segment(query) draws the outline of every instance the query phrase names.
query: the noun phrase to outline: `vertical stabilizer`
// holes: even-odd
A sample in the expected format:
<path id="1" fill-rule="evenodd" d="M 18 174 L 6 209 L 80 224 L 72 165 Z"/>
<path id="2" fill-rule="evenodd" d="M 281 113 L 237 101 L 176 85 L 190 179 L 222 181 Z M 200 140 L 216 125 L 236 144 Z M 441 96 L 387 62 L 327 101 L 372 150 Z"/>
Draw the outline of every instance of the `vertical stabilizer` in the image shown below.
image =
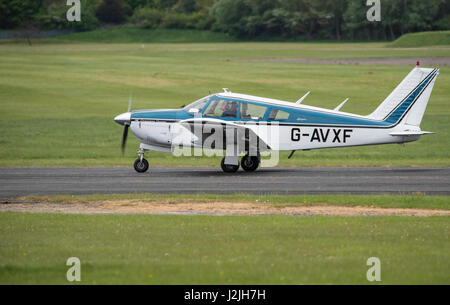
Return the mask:
<path id="1" fill-rule="evenodd" d="M 419 126 L 426 108 L 429 99 L 437 76 L 439 73 L 438 69 L 421 68 L 417 65 L 402 81 L 393 91 L 368 118 L 376 120 L 382 120 L 391 123 L 397 123 L 400 119 L 403 124 L 415 126 Z"/>

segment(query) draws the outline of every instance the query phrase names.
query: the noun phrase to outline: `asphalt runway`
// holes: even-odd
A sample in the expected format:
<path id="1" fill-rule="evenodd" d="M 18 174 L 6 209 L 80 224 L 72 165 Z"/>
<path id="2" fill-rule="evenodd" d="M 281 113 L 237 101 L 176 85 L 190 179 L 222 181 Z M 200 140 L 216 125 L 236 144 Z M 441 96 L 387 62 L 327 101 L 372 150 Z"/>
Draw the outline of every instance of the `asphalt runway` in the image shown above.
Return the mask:
<path id="1" fill-rule="evenodd" d="M 216 193 L 224 194 L 241 193 L 266 194 L 409 194 L 420 192 L 430 195 L 450 195 L 450 168 L 396 167 L 351 167 L 347 168 L 337 167 L 333 168 L 325 167 L 267 168 L 260 169 L 253 173 L 247 173 L 242 171 L 232 174 L 223 173 L 220 168 L 206 167 L 154 167 L 144 174 L 138 174 L 130 167 L 111 167 L 109 168 L 0 168 L 0 198 L 14 198 L 27 195 L 38 195 L 114 193 Z"/>

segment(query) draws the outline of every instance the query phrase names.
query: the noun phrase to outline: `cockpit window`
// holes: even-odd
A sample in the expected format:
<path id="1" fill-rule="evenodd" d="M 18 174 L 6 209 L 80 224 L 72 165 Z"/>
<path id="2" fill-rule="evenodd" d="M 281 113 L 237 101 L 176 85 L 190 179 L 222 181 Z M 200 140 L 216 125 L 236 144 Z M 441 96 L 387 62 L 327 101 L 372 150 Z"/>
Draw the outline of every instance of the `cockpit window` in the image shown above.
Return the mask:
<path id="1" fill-rule="evenodd" d="M 184 108 L 185 111 L 189 112 L 190 109 L 197 109 L 199 113 L 200 112 L 201 112 L 204 107 L 208 101 L 210 97 L 211 96 L 206 96 L 208 97 L 203 98 L 192 103 Z"/>
<path id="2" fill-rule="evenodd" d="M 213 99 L 208 106 L 203 115 L 203 116 L 208 117 L 236 118 L 237 117 L 238 103 L 239 102 L 217 99 Z"/>
<path id="3" fill-rule="evenodd" d="M 241 119 L 258 120 L 262 120 L 267 109 L 267 107 L 259 105 L 249 103 L 241 102 L 241 109 L 240 113 Z"/>

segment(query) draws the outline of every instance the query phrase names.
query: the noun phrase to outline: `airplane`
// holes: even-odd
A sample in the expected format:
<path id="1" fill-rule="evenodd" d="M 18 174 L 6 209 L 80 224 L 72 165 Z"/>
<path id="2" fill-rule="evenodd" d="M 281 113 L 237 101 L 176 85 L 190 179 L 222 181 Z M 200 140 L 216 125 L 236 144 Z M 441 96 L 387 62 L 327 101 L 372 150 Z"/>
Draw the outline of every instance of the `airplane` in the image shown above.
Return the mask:
<path id="1" fill-rule="evenodd" d="M 413 142 L 417 140 L 423 135 L 434 133 L 421 130 L 420 125 L 436 79 L 440 69 L 422 68 L 418 61 L 416 66 L 371 114 L 365 116 L 339 111 L 349 99 L 345 100 L 332 110 L 302 104 L 309 92 L 295 103 L 243 94 L 232 93 L 226 87 L 222 93 L 211 94 L 196 101 L 181 109 L 131 110 L 131 98 L 127 112 L 114 117 L 115 122 L 124 126 L 122 141 L 122 154 L 125 148 L 129 127 L 141 144 L 134 167 L 137 172 L 144 173 L 149 169 L 149 162 L 143 157 L 147 150 L 174 152 L 176 145 L 183 145 L 194 148 L 208 148 L 226 153 L 220 165 L 223 171 L 229 173 L 237 172 L 240 166 L 246 172 L 254 172 L 261 165 L 261 153 L 269 151 L 290 151 L 289 159 L 296 151 L 328 148 Z M 218 140 L 207 145 L 207 139 L 220 128 L 224 128 L 228 131 L 217 131 Z"/>

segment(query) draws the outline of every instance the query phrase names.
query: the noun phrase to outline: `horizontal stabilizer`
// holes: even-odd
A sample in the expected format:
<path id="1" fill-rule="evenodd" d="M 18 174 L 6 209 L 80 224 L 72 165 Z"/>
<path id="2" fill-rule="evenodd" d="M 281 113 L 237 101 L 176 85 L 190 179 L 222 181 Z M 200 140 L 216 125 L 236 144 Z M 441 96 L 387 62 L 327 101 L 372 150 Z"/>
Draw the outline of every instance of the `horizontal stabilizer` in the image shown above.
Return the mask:
<path id="1" fill-rule="evenodd" d="M 389 134 L 392 136 L 419 136 L 427 134 L 433 134 L 436 132 L 418 131 L 396 131 L 398 132 L 393 132 Z"/>

